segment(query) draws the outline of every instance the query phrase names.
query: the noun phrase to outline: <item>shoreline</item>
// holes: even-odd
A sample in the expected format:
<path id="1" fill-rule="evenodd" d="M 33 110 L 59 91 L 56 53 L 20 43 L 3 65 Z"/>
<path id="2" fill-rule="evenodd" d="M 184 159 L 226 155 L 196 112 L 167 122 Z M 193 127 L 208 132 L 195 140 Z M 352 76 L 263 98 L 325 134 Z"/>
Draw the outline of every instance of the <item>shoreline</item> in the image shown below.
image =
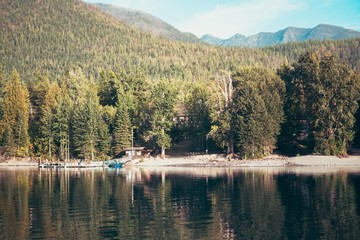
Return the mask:
<path id="1" fill-rule="evenodd" d="M 124 167 L 228 167 L 286 167 L 299 167 L 303 166 L 310 167 L 360 167 L 360 155 L 351 155 L 345 158 L 341 158 L 334 156 L 313 155 L 309 155 L 297 157 L 289 157 L 278 155 L 272 155 L 263 159 L 245 160 L 233 159 L 229 160 L 223 155 L 212 154 L 210 155 L 184 156 L 176 157 L 168 157 L 164 159 L 160 158 L 152 158 L 154 157 L 133 160 L 124 164 Z M 27 160 L 14 160 L 7 160 L 9 161 L 0 162 L 0 168 L 5 167 L 17 167 L 21 168 L 26 167 L 38 167 L 38 162 L 27 159 Z M 100 162 L 90 162 L 88 165 L 91 166 L 102 167 L 102 161 Z"/>
<path id="2" fill-rule="evenodd" d="M 317 167 L 360 167 L 360 156 L 354 155 L 345 158 L 341 158 L 334 156 L 312 155 L 308 155 L 297 157 L 289 157 L 278 155 L 274 155 L 261 159 L 245 160 L 233 159 L 229 160 L 222 155 L 199 155 L 201 156 L 181 157 L 175 157 L 162 159 L 160 158 L 150 158 L 142 160 L 138 159 L 127 163 L 126 166 L 137 167 L 135 166 L 148 167 L 295 167 L 308 166 Z"/>

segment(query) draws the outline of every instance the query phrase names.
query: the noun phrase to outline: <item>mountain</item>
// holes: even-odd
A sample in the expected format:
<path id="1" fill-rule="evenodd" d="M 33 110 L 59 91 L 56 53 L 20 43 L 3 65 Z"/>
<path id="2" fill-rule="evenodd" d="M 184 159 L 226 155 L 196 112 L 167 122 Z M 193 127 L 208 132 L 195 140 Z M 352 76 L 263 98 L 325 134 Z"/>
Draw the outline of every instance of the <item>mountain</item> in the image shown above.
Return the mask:
<path id="1" fill-rule="evenodd" d="M 212 45 L 227 46 L 256 47 L 263 47 L 277 45 L 290 42 L 302 42 L 310 40 L 338 40 L 354 38 L 360 37 L 360 32 L 335 26 L 329 25 L 321 24 L 313 28 L 303 28 L 289 27 L 285 29 L 279 31 L 275 33 L 269 33 L 263 32 L 247 37 L 237 34 L 232 37 L 228 39 L 221 39 L 214 37 L 209 38 L 209 35 L 204 35 L 201 40 Z M 216 41 L 212 40 L 216 38 Z"/>
<path id="2" fill-rule="evenodd" d="M 222 45 L 222 44 L 224 40 L 213 36 L 208 34 L 206 35 L 205 35 L 200 39 L 204 42 L 208 43 L 212 45 Z"/>
<path id="3" fill-rule="evenodd" d="M 142 76 L 150 80 L 155 80 L 163 78 L 182 81 L 193 81 L 210 79 L 220 70 L 235 69 L 241 66 L 256 66 L 275 69 L 285 62 L 291 62 L 297 59 L 299 55 L 309 50 L 326 51 L 330 49 L 343 60 L 351 64 L 354 69 L 360 70 L 359 39 L 332 41 L 314 41 L 303 43 L 291 43 L 263 49 L 251 48 L 226 48 L 200 43 L 194 43 L 175 41 L 128 25 L 108 14 L 101 11 L 96 7 L 78 0 L 0 0 L 0 69 L 8 73 L 15 67 L 25 81 L 32 81 L 38 73 L 48 75 L 51 80 L 56 80 L 66 72 L 75 68 L 81 68 L 87 77 L 96 79 L 102 69 L 131 73 L 140 72 Z"/>
<path id="4" fill-rule="evenodd" d="M 180 31 L 174 27 L 160 19 L 154 16 L 144 12 L 130 9 L 123 8 L 108 4 L 97 3 L 93 5 L 107 13 L 113 16 L 119 20 L 127 24 L 141 29 L 147 32 L 154 33 L 158 35 L 166 37 L 174 40 L 190 42 L 199 42 L 199 39 L 194 35 L 190 33 L 184 33 Z"/>

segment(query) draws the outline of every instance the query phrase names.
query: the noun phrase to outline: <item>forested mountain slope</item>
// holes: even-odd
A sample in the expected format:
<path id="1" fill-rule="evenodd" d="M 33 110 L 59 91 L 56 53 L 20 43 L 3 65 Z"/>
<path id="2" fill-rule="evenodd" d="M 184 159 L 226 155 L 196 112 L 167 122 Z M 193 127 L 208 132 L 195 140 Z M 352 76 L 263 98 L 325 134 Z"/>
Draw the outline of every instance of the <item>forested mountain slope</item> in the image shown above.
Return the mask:
<path id="1" fill-rule="evenodd" d="M 340 41 L 315 42 L 296 44 L 290 44 L 274 48 L 260 49 L 223 48 L 202 44 L 184 43 L 157 36 L 123 24 L 113 17 L 100 11 L 92 5 L 84 3 L 78 0 L 29 0 L 25 1 L 17 0 L 2 0 L 0 4 L 0 63 L 6 72 L 10 72 L 15 67 L 22 76 L 30 76 L 35 72 L 47 73 L 51 76 L 56 76 L 74 67 L 81 67 L 86 75 L 96 75 L 100 69 L 124 69 L 128 71 L 140 70 L 150 78 L 171 78 L 193 80 L 210 78 L 220 69 L 232 69 L 240 65 L 255 65 L 275 69 L 279 67 L 285 60 L 291 62 L 308 49 L 325 50 L 331 50 L 342 59 L 349 62 L 354 68 L 359 69 L 359 39 Z"/>
<path id="2" fill-rule="evenodd" d="M 175 40 L 189 42 L 198 42 L 200 41 L 196 36 L 189 33 L 184 33 L 180 31 L 174 27 L 160 19 L 154 16 L 144 12 L 125 8 L 114 6 L 115 5 L 97 3 L 93 5 L 101 10 L 111 15 L 130 26 L 134 26 L 147 32 L 153 33 L 157 35 L 166 37 Z"/>

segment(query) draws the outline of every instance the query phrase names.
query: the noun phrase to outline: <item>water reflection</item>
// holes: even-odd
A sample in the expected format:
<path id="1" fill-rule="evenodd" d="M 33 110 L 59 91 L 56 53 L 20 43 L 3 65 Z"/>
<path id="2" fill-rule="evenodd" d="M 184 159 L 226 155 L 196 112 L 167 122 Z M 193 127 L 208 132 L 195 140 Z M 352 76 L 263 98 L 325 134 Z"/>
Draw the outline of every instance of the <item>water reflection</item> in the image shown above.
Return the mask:
<path id="1" fill-rule="evenodd" d="M 178 168 L 174 169 L 164 168 L 106 170 L 23 170 L 0 169 L 0 239 L 159 239 L 236 239 L 249 238 L 256 239 L 283 238 L 287 239 L 302 238 L 338 238 L 353 239 L 360 235 L 360 172 L 356 169 L 347 169 L 343 168 L 329 171 L 316 171 L 304 168 L 274 168 L 242 169 L 220 168 Z"/>

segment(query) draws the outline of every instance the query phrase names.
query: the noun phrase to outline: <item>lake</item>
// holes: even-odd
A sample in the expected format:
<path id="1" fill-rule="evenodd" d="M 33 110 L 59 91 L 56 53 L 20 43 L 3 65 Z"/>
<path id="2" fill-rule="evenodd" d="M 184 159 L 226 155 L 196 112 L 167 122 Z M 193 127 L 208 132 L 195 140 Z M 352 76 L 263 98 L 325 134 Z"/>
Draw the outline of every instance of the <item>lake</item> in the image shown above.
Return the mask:
<path id="1" fill-rule="evenodd" d="M 227 168 L 155 168 L 110 170 L 40 170 L 39 169 L 0 169 L 0 239 L 357 239 L 360 235 L 360 169 L 304 168 L 233 169 Z"/>

